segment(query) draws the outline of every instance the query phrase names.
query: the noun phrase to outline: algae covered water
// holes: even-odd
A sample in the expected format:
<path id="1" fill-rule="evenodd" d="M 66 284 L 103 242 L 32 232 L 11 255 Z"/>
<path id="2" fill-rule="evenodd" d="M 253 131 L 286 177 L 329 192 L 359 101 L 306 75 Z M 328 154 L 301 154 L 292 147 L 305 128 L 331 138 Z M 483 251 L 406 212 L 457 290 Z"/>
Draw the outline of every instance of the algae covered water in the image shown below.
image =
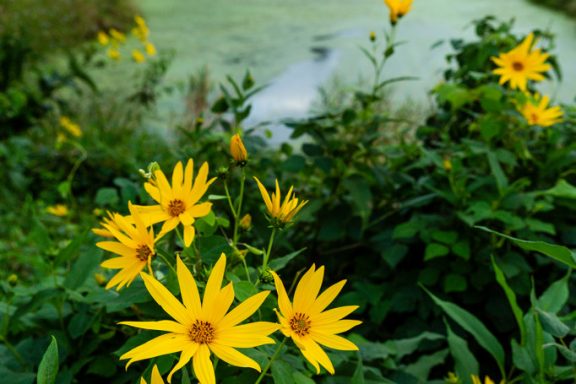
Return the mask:
<path id="1" fill-rule="evenodd" d="M 384 28 L 388 28 L 388 10 L 381 0 L 166 0 L 142 0 L 140 5 L 151 26 L 153 39 L 159 48 L 170 48 L 176 50 L 176 57 L 168 75 L 169 81 L 182 81 L 203 67 L 207 67 L 212 79 L 223 79 L 225 75 L 240 76 L 249 68 L 259 84 L 268 83 L 269 87 L 254 99 L 253 122 L 289 116 L 298 117 L 305 115 L 317 94 L 317 89 L 335 75 L 345 82 L 355 82 L 358 78 L 369 76 L 369 65 L 359 52 L 359 46 L 368 46 L 369 31 L 375 31 L 381 39 Z M 446 67 L 445 56 L 449 51 L 449 43 L 432 48 L 438 41 L 456 38 L 473 38 L 471 21 L 490 14 L 498 16 L 502 20 L 515 19 L 515 32 L 519 34 L 537 28 L 556 33 L 556 50 L 564 76 L 563 82 L 549 81 L 541 89 L 561 101 L 572 101 L 576 95 L 576 21 L 560 13 L 537 6 L 524 0 L 415 0 L 412 11 L 398 25 L 397 38 L 405 42 L 387 64 L 383 77 L 417 76 L 419 80 L 405 83 L 395 88 L 395 97 L 400 101 L 408 99 L 420 103 L 427 103 L 427 92 L 441 80 L 441 70 Z M 178 102 L 164 101 L 163 108 L 179 108 Z"/>

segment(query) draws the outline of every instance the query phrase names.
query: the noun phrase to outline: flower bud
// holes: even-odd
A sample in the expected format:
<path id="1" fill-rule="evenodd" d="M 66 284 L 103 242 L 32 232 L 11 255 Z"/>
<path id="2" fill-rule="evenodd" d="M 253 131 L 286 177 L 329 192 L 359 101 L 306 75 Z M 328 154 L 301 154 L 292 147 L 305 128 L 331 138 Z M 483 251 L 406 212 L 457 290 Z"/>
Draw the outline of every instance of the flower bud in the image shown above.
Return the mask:
<path id="1" fill-rule="evenodd" d="M 230 152 L 237 165 L 242 166 L 246 165 L 248 155 L 243 143 L 241 139 L 239 134 L 235 134 L 231 139 L 230 144 Z"/>
<path id="2" fill-rule="evenodd" d="M 249 214 L 245 214 L 241 219 L 239 223 L 240 227 L 245 230 L 246 230 L 250 229 L 252 221 L 251 215 Z"/>

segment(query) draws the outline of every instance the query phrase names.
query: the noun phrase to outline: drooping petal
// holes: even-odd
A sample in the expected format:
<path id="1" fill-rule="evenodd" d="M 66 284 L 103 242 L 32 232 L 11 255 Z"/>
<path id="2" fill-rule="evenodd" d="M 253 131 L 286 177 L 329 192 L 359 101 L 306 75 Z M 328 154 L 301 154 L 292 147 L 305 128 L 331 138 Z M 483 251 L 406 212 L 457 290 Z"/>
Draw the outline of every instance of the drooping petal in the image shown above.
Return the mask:
<path id="1" fill-rule="evenodd" d="M 200 384 L 216 384 L 214 368 L 210 359 L 210 350 L 206 344 L 201 344 L 198 349 L 193 358 L 193 366 L 194 372 Z"/>
<path id="2" fill-rule="evenodd" d="M 334 368 L 329 358 L 325 352 L 311 337 L 300 339 L 305 349 L 300 349 L 306 358 L 311 357 L 323 366 L 330 374 L 334 374 L 335 372 Z"/>
<path id="3" fill-rule="evenodd" d="M 213 343 L 209 346 L 211 350 L 217 357 L 231 365 L 241 367 L 245 367 L 252 368 L 260 372 L 261 369 L 257 362 L 245 355 L 231 347 L 223 345 Z"/>

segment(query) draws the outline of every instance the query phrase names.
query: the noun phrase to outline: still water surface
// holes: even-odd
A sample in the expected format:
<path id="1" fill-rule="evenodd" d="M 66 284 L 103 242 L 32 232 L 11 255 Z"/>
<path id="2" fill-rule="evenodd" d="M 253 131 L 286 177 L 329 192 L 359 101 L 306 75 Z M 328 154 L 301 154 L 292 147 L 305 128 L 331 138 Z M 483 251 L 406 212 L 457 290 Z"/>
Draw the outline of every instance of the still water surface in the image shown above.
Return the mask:
<path id="1" fill-rule="evenodd" d="M 161 48 L 173 48 L 176 52 L 176 58 L 168 74 L 169 81 L 181 81 L 204 66 L 208 67 L 212 79 L 223 79 L 226 74 L 240 76 L 249 68 L 259 84 L 268 83 L 269 87 L 254 98 L 251 123 L 282 118 L 305 116 L 317 94 L 317 89 L 335 75 L 346 82 L 354 82 L 360 77 L 368 78 L 370 68 L 359 52 L 359 46 L 367 47 L 369 31 L 374 31 L 381 37 L 384 29 L 388 28 L 388 12 L 382 0 L 140 0 L 140 4 L 152 30 L 152 40 Z M 473 38 L 473 31 L 469 21 L 491 14 L 496 14 L 503 20 L 516 19 L 515 32 L 525 33 L 535 28 L 550 30 L 557 35 L 556 49 L 564 75 L 563 83 L 552 81 L 539 87 L 560 101 L 571 102 L 576 95 L 576 21 L 560 13 L 536 6 L 524 0 L 414 0 L 413 11 L 398 23 L 397 38 L 405 42 L 387 64 L 384 76 L 390 77 L 406 75 L 419 77 L 419 81 L 407 82 L 396 88 L 394 95 L 398 101 L 410 100 L 428 106 L 428 90 L 441 80 L 441 73 L 445 66 L 445 55 L 450 51 L 447 43 L 432 49 L 436 42 L 457 37 Z M 165 99 L 160 106 L 164 110 L 177 112 L 181 105 L 174 99 Z"/>

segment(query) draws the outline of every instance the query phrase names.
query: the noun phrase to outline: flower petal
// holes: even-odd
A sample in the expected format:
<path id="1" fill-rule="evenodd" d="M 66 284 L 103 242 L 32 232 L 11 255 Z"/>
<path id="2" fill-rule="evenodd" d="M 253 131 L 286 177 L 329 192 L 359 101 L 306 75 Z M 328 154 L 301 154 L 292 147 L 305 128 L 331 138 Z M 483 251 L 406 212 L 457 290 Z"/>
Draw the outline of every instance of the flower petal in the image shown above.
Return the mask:
<path id="1" fill-rule="evenodd" d="M 203 300 L 202 309 L 204 316 L 208 316 L 215 303 L 218 298 L 221 287 L 226 265 L 226 256 L 223 252 L 219 259 L 214 266 L 210 275 L 207 282 L 204 293 Z"/>
<path id="2" fill-rule="evenodd" d="M 186 326 L 193 321 L 190 314 L 182 304 L 164 286 L 154 278 L 146 273 L 142 273 L 141 275 L 144 281 L 146 288 L 154 299 L 164 310 L 168 314 L 180 323 Z"/>
<path id="3" fill-rule="evenodd" d="M 127 367 L 134 362 L 172 353 L 181 351 L 192 343 L 187 335 L 180 334 L 168 333 L 157 337 L 127 352 L 120 357 L 120 360 L 130 359 L 128 360 Z"/>
<path id="4" fill-rule="evenodd" d="M 313 340 L 327 347 L 338 350 L 345 350 L 349 351 L 358 350 L 358 348 L 355 344 L 344 338 L 340 336 L 336 335 L 331 335 L 325 334 L 318 332 L 311 332 L 310 336 L 314 339 Z"/>
<path id="5" fill-rule="evenodd" d="M 226 315 L 218 324 L 219 329 L 225 329 L 236 325 L 245 320 L 253 314 L 262 304 L 270 292 L 271 291 L 264 291 L 256 294 L 250 297 L 242 302 Z"/>
<path id="6" fill-rule="evenodd" d="M 275 272 L 272 272 L 278 297 L 278 304 L 280 311 L 284 317 L 291 318 L 293 313 L 292 305 L 287 294 L 285 289 L 283 283 L 279 277 Z"/>
<path id="7" fill-rule="evenodd" d="M 171 383 L 171 381 L 173 374 L 187 364 L 197 351 L 200 345 L 196 343 L 192 343 L 189 347 L 183 350 L 180 356 L 180 358 L 178 362 L 173 368 L 167 377 L 168 383 Z"/>
<path id="8" fill-rule="evenodd" d="M 180 334 L 186 334 L 188 330 L 185 326 L 177 322 L 169 320 L 162 320 L 158 321 L 128 321 L 120 322 L 117 324 L 127 325 L 133 327 L 142 329 L 162 331 Z"/>
<path id="9" fill-rule="evenodd" d="M 210 350 L 206 344 L 201 344 L 193 358 L 193 366 L 194 372 L 200 384 L 216 384 L 214 368 L 210 359 Z"/>
<path id="10" fill-rule="evenodd" d="M 257 362 L 247 356 L 236 350 L 228 346 L 211 343 L 210 346 L 211 351 L 219 358 L 224 361 L 231 365 L 239 367 L 249 367 L 261 372 L 261 369 Z"/>
<path id="11" fill-rule="evenodd" d="M 240 325 L 222 330 L 218 330 L 215 342 L 219 344 L 237 348 L 254 348 L 254 347 L 266 344 L 273 344 L 274 340 L 266 336 L 276 331 L 279 327 L 278 323 L 264 322 L 255 322 L 251 323 Z"/>
<path id="12" fill-rule="evenodd" d="M 199 292 L 194 279 L 190 271 L 182 261 L 178 255 L 177 258 L 177 273 L 181 296 L 183 303 L 187 310 L 191 312 L 192 317 L 196 319 L 201 316 L 201 305 Z"/>

